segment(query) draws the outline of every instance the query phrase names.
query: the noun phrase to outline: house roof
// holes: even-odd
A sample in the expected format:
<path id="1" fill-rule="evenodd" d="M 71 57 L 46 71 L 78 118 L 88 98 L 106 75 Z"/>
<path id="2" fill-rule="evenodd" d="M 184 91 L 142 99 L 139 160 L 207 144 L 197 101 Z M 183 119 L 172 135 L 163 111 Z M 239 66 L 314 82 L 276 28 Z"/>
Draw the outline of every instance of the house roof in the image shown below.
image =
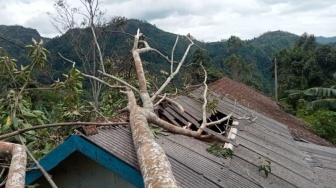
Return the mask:
<path id="1" fill-rule="evenodd" d="M 157 141 L 164 150 L 169 159 L 175 177 L 181 187 L 188 187 L 192 188 L 197 187 L 226 187 L 225 182 L 227 173 L 229 166 L 230 158 L 226 159 L 216 157 L 206 152 L 205 148 L 209 148 L 208 144 L 192 138 L 180 135 L 169 134 L 168 136 L 160 135 L 158 136 Z M 132 139 L 130 128 L 128 127 L 119 126 L 119 127 L 99 128 L 99 134 L 89 136 L 81 135 L 103 149 L 109 152 L 113 155 L 121 159 L 131 166 L 140 171 Z"/>
<path id="2" fill-rule="evenodd" d="M 157 136 L 156 140 L 162 147 L 165 151 L 171 164 L 174 175 L 181 187 L 273 187 L 277 188 L 288 187 L 334 187 L 334 175 L 329 175 L 328 173 L 334 172 L 335 163 L 334 156 L 336 149 L 313 145 L 308 145 L 296 142 L 291 136 L 287 126 L 273 119 L 233 101 L 213 92 L 209 97 L 210 100 L 218 100 L 217 111 L 227 115 L 235 109 L 232 115 L 237 118 L 246 115 L 258 116 L 254 121 L 248 120 L 239 120 L 239 124 L 233 126 L 239 130 L 236 134 L 236 142 L 238 146 L 233 148 L 233 154 L 232 158 L 222 158 L 216 157 L 206 151 L 210 144 L 186 136 L 167 133 L 162 133 Z M 128 126 L 119 126 L 115 127 L 98 127 L 98 134 L 88 136 L 80 133 L 76 136 L 102 150 L 114 158 L 120 160 L 127 165 L 129 169 L 136 169 L 139 173 L 139 168 L 130 130 Z M 200 122 L 202 118 L 202 104 L 198 97 L 202 95 L 202 88 L 194 90 L 189 96 L 179 96 L 174 100 L 184 106 L 185 112 L 183 113 L 174 107 L 168 104 L 162 104 L 159 109 L 161 117 L 182 126 L 189 122 L 195 124 Z M 268 177 L 259 171 L 260 165 L 266 161 L 270 161 L 271 171 Z M 127 175 L 127 170 L 117 168 L 117 172 Z M 315 164 L 322 164 L 326 166 L 330 164 L 329 168 L 322 168 Z M 319 163 L 311 162 L 318 158 Z M 100 158 L 93 155 L 92 159 Z M 85 148 L 80 151 L 87 152 Z"/>
<path id="3" fill-rule="evenodd" d="M 320 145 L 332 146 L 332 144 L 316 135 L 310 131 L 305 128 L 306 123 L 287 113 L 280 109 L 276 102 L 272 99 L 259 91 L 253 88 L 225 77 L 208 85 L 210 89 L 218 94 L 228 96 L 229 98 L 238 100 L 242 104 L 249 107 L 249 108 L 258 112 L 266 116 L 284 124 L 289 128 L 289 130 L 293 137 L 300 139 L 301 138 Z"/>
<path id="4" fill-rule="evenodd" d="M 285 125 L 274 120 L 264 115 L 254 111 L 227 98 L 223 98 L 219 95 L 215 93 L 209 96 L 209 100 L 215 99 L 218 101 L 217 110 L 224 114 L 230 114 L 234 108 L 233 117 L 242 117 L 246 115 L 258 116 L 253 122 L 249 120 L 239 120 L 239 125 L 235 127 L 239 130 L 236 135 L 236 142 L 240 145 L 233 148 L 234 155 L 230 161 L 225 181 L 226 187 L 316 187 L 320 187 L 320 183 L 307 162 L 296 144 Z M 184 96 L 180 96 L 174 100 L 181 104 L 185 109 L 185 114 L 180 112 L 172 106 L 166 106 L 163 111 L 171 114 L 165 117 L 171 119 L 180 120 L 180 122 L 189 121 L 191 116 L 197 122 L 202 119 L 202 103 L 197 99 L 202 95 L 203 89 L 200 88 L 190 93 L 190 97 Z M 271 162 L 271 169 L 272 173 L 266 178 L 263 174 L 258 171 L 259 165 L 267 160 Z"/>
<path id="5" fill-rule="evenodd" d="M 91 159 L 107 169 L 112 172 L 118 175 L 130 183 L 137 187 L 143 187 L 143 180 L 140 172 L 131 166 L 126 163 L 121 159 L 104 150 L 93 143 L 82 137 L 77 135 L 72 135 L 45 156 L 39 160 L 39 164 L 47 171 L 51 170 L 71 155 L 78 152 Z M 25 181 L 26 185 L 30 185 L 41 177 L 43 176 L 39 169 L 34 169 L 27 172 Z"/>
<path id="6" fill-rule="evenodd" d="M 305 157 L 305 160 L 309 163 L 315 174 L 316 175 L 323 186 L 328 188 L 332 188 L 336 187 L 336 150 L 335 148 L 331 148 L 310 143 L 296 142 L 296 143 L 302 151 Z"/>

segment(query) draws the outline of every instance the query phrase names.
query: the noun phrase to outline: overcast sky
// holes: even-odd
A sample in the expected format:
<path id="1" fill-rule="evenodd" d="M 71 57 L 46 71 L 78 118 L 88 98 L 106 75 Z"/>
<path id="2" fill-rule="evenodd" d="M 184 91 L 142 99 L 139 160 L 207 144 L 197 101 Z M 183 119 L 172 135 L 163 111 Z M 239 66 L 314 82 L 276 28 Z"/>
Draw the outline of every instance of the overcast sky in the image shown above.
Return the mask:
<path id="1" fill-rule="evenodd" d="M 319 36 L 325 36 L 327 37 L 336 36 L 336 0 L 187 0 L 105 0 L 101 2 L 101 9 L 106 11 L 106 16 L 124 16 L 128 18 L 135 18 L 147 21 L 166 31 L 184 35 L 189 33 L 199 40 L 210 41 L 218 41 L 222 39 L 226 39 L 233 35 L 239 36 L 243 39 L 250 39 L 268 31 L 281 30 L 286 31 L 300 35 L 305 32 Z M 47 12 L 53 12 L 54 0 L 0 0 L 0 25 L 21 25 L 32 28 L 37 29 L 42 36 L 48 37 L 52 37 L 59 34 L 53 27 L 50 22 Z M 68 0 L 68 3 L 79 7 L 78 0 Z"/>

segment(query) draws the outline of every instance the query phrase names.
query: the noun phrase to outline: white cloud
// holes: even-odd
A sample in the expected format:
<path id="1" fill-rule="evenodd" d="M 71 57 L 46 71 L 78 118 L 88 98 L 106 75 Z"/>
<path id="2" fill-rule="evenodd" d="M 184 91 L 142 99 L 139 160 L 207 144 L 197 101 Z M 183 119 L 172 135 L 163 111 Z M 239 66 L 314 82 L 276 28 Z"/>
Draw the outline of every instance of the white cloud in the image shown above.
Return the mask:
<path id="1" fill-rule="evenodd" d="M 256 37 L 267 31 L 274 30 L 282 30 L 291 32 L 299 35 L 305 32 L 311 33 L 316 35 L 331 36 L 335 36 L 336 26 L 334 23 L 336 16 L 335 10 L 336 6 L 336 0 L 325 0 L 321 1 L 311 0 L 246 0 L 242 1 L 230 0 L 196 0 L 192 1 L 182 0 L 162 0 L 158 1 L 152 0 L 106 0 L 101 2 L 102 9 L 106 11 L 106 16 L 124 16 L 128 18 L 135 18 L 145 20 L 164 30 L 175 33 L 183 34 L 190 33 L 199 40 L 212 41 L 217 41 L 224 38 L 228 38 L 231 35 L 236 35 L 244 39 Z M 43 36 L 55 36 L 57 32 L 50 23 L 46 12 L 52 12 L 54 2 L 49 0 L 0 0 L 0 7 L 2 11 L 0 13 L 0 24 L 12 25 L 17 24 L 37 29 Z M 81 5 L 78 0 L 67 0 L 71 4 Z"/>

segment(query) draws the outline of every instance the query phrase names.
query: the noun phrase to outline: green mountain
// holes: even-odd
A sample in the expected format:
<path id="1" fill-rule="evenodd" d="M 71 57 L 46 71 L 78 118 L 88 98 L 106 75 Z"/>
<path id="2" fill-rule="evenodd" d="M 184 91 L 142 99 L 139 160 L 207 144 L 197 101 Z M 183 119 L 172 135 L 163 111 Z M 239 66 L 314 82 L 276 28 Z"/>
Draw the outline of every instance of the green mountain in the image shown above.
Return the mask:
<path id="1" fill-rule="evenodd" d="M 146 41 L 148 41 L 149 45 L 159 50 L 165 55 L 170 56 L 172 47 L 173 47 L 176 39 L 176 35 L 162 30 L 146 22 L 132 19 L 125 21 L 122 25 L 118 24 L 112 24 L 97 30 L 100 34 L 99 42 L 103 44 L 103 52 L 105 56 L 112 56 L 117 50 L 120 56 L 126 56 L 129 52 L 132 46 L 132 37 L 124 34 L 112 32 L 113 31 L 121 31 L 121 27 L 124 32 L 134 35 L 138 27 L 146 36 Z M 243 46 L 238 50 L 238 54 L 247 60 L 256 64 L 263 77 L 265 87 L 262 89 L 269 92 L 272 87 L 272 81 L 270 68 L 272 65 L 272 55 L 282 49 L 291 47 L 299 36 L 283 31 L 274 31 L 272 32 L 267 32 L 253 39 L 245 41 Z M 51 52 L 49 64 L 53 71 L 54 80 L 68 67 L 73 66 L 69 63 L 64 61 L 58 54 L 59 53 L 68 58 L 76 62 L 77 67 L 82 67 L 81 61 L 76 54 L 72 45 L 68 42 L 77 37 L 77 41 L 84 49 L 89 50 L 87 46 L 92 36 L 89 29 L 74 29 L 61 36 L 48 40 L 46 38 L 46 48 Z M 0 26 L 0 45 L 20 61 L 24 61 L 26 55 L 25 50 L 21 48 L 27 44 L 31 43 L 31 38 L 39 39 L 42 38 L 36 30 L 22 27 L 23 26 Z M 222 69 L 224 68 L 224 59 L 233 53 L 228 50 L 228 41 L 214 42 L 203 42 L 195 40 L 195 44 L 207 51 L 208 55 L 212 58 L 213 65 Z M 154 53 L 144 54 L 144 61 L 153 63 L 148 67 L 152 73 L 160 75 L 160 70 L 169 66 L 164 60 Z M 179 60 L 190 42 L 184 37 L 180 37 L 178 46 L 176 47 L 174 59 Z M 191 51 L 191 55 L 196 49 L 196 48 Z M 189 54 L 188 61 L 191 59 Z"/>
<path id="2" fill-rule="evenodd" d="M 316 41 L 319 43 L 323 44 L 336 43 L 336 36 L 334 37 L 328 37 L 318 36 L 317 38 L 316 36 Z"/>
<path id="3" fill-rule="evenodd" d="M 26 60 L 26 54 L 27 56 L 26 50 L 24 47 L 32 42 L 32 38 L 37 39 L 37 40 L 44 39 L 46 43 L 46 41 L 50 40 L 51 39 L 41 37 L 39 33 L 38 33 L 36 29 L 26 28 L 22 26 L 14 25 L 15 26 L 10 26 L 0 25 L 0 47 L 5 48 L 8 53 L 14 57 L 20 61 L 18 62 L 25 62 Z"/>

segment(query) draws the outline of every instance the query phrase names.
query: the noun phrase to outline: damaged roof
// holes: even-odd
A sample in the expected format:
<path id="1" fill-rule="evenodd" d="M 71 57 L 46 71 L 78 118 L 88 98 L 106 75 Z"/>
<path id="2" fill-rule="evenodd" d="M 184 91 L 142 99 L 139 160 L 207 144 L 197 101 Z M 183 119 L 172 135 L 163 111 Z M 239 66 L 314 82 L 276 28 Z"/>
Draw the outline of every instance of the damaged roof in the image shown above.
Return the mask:
<path id="1" fill-rule="evenodd" d="M 315 143 L 319 145 L 332 146 L 332 144 L 316 135 L 310 131 L 305 128 L 305 122 L 304 122 L 289 114 L 280 109 L 276 102 L 272 99 L 259 91 L 253 88 L 248 86 L 225 77 L 210 84 L 209 83 L 209 88 L 214 92 L 220 95 L 227 96 L 229 98 L 238 100 L 238 102 L 266 116 L 284 124 L 287 125 L 292 136 L 298 139 L 303 139 Z"/>
<path id="2" fill-rule="evenodd" d="M 218 187 L 247 187 L 256 188 L 260 187 L 281 188 L 299 188 L 335 187 L 336 149 L 307 143 L 301 143 L 294 140 L 285 124 L 234 101 L 220 93 L 212 92 L 209 96 L 209 102 L 217 100 L 216 110 L 222 114 L 228 114 L 233 113 L 233 118 L 238 119 L 239 125 L 232 124 L 231 127 L 238 129 L 235 140 L 236 144 L 233 148 L 233 157 L 219 158 L 205 151 L 211 144 L 186 136 L 162 132 L 156 136 L 157 143 L 161 145 L 168 157 L 175 177 L 181 187 Z M 133 169 L 140 171 L 133 143 L 130 126 L 119 126 L 113 127 L 97 127 L 98 134 L 86 135 L 78 132 L 78 137 L 93 144 L 127 164 Z M 162 103 L 157 111 L 161 118 L 180 126 L 192 124 L 196 125 L 201 123 L 202 117 L 202 104 L 201 97 L 203 93 L 203 87 L 193 91 L 187 96 L 179 96 L 174 100 L 184 107 L 185 113 L 168 103 Z M 266 177 L 264 173 L 258 171 L 263 163 L 270 164 L 271 173 Z M 246 116 L 255 117 L 252 119 L 239 119 Z M 208 118 L 213 115 L 207 114 Z"/>
<path id="3" fill-rule="evenodd" d="M 223 98 L 215 93 L 210 96 L 210 100 L 218 99 L 217 110 L 224 114 L 229 114 L 235 109 L 233 113 L 234 117 L 242 117 L 247 114 L 258 117 L 253 121 L 249 120 L 239 120 L 239 124 L 234 127 L 238 129 L 236 136 L 236 141 L 238 146 L 233 148 L 233 157 L 225 159 L 216 157 L 206 151 L 211 145 L 196 139 L 180 135 L 170 134 L 159 134 L 156 141 L 163 147 L 171 163 L 174 174 L 181 187 L 289 187 L 322 187 L 325 185 L 316 174 L 310 163 L 306 159 L 306 155 L 299 149 L 301 148 L 293 139 L 285 125 L 270 118 L 260 113 L 254 111 L 227 98 Z M 98 134 L 84 137 L 109 152 L 113 155 L 123 160 L 133 167 L 139 169 L 131 135 L 131 130 L 127 127 L 113 127 L 108 128 L 100 128 Z M 180 96 L 174 100 L 184 106 L 185 112 L 183 113 L 174 107 L 169 105 L 162 105 L 160 109 L 164 117 L 169 121 L 179 123 L 181 126 L 188 122 L 197 123 L 202 119 L 202 104 L 199 99 L 203 90 L 201 88 L 194 91 L 188 96 Z M 267 178 L 259 169 L 260 165 L 268 161 L 270 162 L 271 172 Z"/>

